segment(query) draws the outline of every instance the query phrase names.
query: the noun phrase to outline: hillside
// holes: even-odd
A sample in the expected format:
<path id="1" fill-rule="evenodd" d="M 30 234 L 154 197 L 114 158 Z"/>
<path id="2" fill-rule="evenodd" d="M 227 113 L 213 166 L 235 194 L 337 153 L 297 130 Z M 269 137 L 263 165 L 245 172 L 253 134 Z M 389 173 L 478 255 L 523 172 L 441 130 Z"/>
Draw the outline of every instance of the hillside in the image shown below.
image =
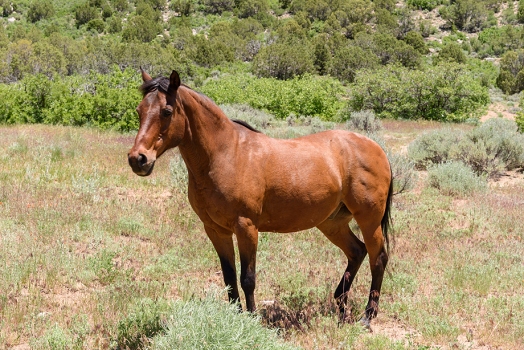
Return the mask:
<path id="1" fill-rule="evenodd" d="M 166 74 L 177 68 L 186 83 L 208 94 L 220 103 L 246 103 L 284 117 L 288 114 L 311 115 L 330 120 L 341 117 L 335 111 L 299 109 L 284 112 L 253 101 L 265 99 L 255 88 L 250 99 L 218 94 L 224 78 L 235 79 L 236 86 L 251 87 L 254 77 L 267 79 L 267 86 L 278 85 L 278 81 L 294 79 L 298 82 L 291 89 L 315 89 L 301 85 L 302 77 L 322 77 L 327 85 L 342 84 L 343 88 L 321 90 L 327 95 L 335 95 L 340 102 L 349 101 L 352 110 L 371 109 L 381 117 L 462 121 L 483 116 L 490 103 L 488 91 L 499 89 L 509 95 L 522 90 L 520 50 L 523 46 L 520 4 L 516 2 L 462 0 L 454 2 L 419 0 L 396 3 L 392 0 L 333 0 L 329 1 L 221 0 L 142 0 L 130 2 L 121 0 L 57 1 L 1 1 L 2 14 L 0 32 L 0 80 L 6 95 L 15 95 L 0 112 L 0 123 L 35 122 L 103 125 L 123 130 L 137 128 L 123 117 L 129 105 L 116 105 L 113 120 L 96 121 L 101 116 L 86 115 L 85 120 L 73 121 L 66 118 L 49 120 L 45 115 L 51 105 L 56 104 L 55 83 L 66 83 L 73 95 L 97 94 L 90 86 L 101 84 L 99 75 L 114 75 L 127 68 L 134 72 L 141 66 L 153 75 Z M 519 110 L 517 97 L 506 103 L 505 97 L 496 97 L 503 103 L 492 108 L 513 117 Z M 33 110 L 17 115 L 17 100 L 34 99 Z M 372 85 L 386 77 L 391 82 L 390 88 Z M 47 77 L 48 81 L 29 81 L 35 74 Z M 120 86 L 125 81 L 115 81 L 110 87 Z M 457 100 L 447 103 L 452 96 L 461 96 Z M 331 102 L 319 99 L 320 103 L 328 106 Z M 66 91 L 61 86 L 57 95 Z M 23 96 L 21 89 L 32 96 Z M 205 88 L 212 83 L 216 88 Z"/>

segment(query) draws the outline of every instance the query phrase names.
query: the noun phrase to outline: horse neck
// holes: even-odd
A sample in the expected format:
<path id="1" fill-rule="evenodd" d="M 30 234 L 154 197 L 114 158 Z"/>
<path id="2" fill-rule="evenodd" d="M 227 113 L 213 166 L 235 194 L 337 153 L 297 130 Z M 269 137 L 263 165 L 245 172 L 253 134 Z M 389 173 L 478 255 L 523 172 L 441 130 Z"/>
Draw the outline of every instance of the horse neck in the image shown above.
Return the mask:
<path id="1" fill-rule="evenodd" d="M 237 136 L 237 132 L 232 123 L 212 100 L 182 85 L 178 91 L 178 96 L 179 106 L 185 115 L 187 120 L 186 133 L 184 140 L 179 146 L 180 151 L 189 171 L 196 175 L 200 173 L 207 174 L 213 161 L 225 147 L 233 143 Z"/>

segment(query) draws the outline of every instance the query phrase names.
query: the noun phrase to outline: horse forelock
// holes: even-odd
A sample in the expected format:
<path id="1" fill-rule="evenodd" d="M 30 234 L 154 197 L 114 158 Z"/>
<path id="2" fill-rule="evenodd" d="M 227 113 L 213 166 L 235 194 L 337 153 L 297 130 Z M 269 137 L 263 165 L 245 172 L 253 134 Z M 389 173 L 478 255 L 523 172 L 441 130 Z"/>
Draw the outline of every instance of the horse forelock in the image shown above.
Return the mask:
<path id="1" fill-rule="evenodd" d="M 143 95 L 144 96 L 153 91 L 158 90 L 166 94 L 170 83 L 168 78 L 160 76 L 160 77 L 155 78 L 144 82 L 139 88 Z"/>

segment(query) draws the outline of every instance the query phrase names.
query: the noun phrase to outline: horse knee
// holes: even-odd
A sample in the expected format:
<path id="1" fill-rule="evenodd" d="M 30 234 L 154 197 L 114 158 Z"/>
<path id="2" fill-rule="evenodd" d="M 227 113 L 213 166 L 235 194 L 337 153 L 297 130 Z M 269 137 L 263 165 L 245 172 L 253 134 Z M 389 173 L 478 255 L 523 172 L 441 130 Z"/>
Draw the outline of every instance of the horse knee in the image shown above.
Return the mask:
<path id="1" fill-rule="evenodd" d="M 254 273 L 246 273 L 245 276 L 241 276 L 241 285 L 242 289 L 246 294 L 250 294 L 254 292 L 256 284 L 256 277 Z"/>

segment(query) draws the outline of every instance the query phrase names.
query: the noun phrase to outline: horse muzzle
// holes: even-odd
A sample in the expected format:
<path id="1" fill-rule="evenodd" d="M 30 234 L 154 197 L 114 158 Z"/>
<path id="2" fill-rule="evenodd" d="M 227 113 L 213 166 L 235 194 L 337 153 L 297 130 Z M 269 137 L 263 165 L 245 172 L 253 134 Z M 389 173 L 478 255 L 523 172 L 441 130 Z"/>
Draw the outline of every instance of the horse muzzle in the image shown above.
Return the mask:
<path id="1" fill-rule="evenodd" d="M 145 154 L 139 153 L 133 154 L 135 153 L 128 153 L 128 162 L 134 173 L 140 176 L 147 176 L 151 174 L 153 170 L 156 159 L 149 159 Z"/>

